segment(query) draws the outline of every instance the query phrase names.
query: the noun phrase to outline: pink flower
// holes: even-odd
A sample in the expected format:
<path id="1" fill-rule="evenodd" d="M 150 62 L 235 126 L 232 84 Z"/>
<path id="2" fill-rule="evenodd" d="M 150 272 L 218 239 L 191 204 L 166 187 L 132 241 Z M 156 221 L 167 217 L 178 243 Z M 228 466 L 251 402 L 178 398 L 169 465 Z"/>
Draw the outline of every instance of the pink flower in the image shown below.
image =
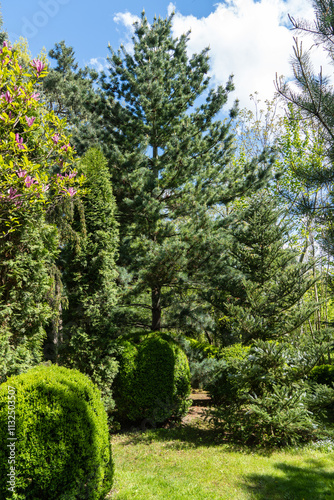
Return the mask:
<path id="1" fill-rule="evenodd" d="M 23 143 L 23 138 L 20 138 L 19 134 L 17 134 L 19 133 L 15 134 L 15 139 L 19 149 L 25 149 L 25 145 Z"/>
<path id="2" fill-rule="evenodd" d="M 12 200 L 23 195 L 20 194 L 15 194 L 17 193 L 17 189 L 15 189 L 11 187 L 8 191 L 10 201 L 11 200 Z"/>
<path id="3" fill-rule="evenodd" d="M 33 59 L 32 63 L 31 61 L 31 66 L 35 68 L 37 72 L 38 73 L 39 73 L 44 69 L 45 65 L 42 61 Z"/>
<path id="4" fill-rule="evenodd" d="M 56 144 L 57 144 L 60 138 L 60 135 L 59 134 L 55 134 L 52 138 L 53 142 Z"/>
<path id="5" fill-rule="evenodd" d="M 42 188 L 42 192 L 45 192 L 49 190 L 50 185 L 48 183 L 47 185 L 43 185 Z"/>
<path id="6" fill-rule="evenodd" d="M 62 146 L 61 149 L 64 149 L 67 153 L 68 148 L 72 147 L 71 146 L 69 142 L 68 144 Z"/>
<path id="7" fill-rule="evenodd" d="M 71 197 L 75 195 L 77 191 L 73 188 L 71 187 L 69 188 L 64 190 L 63 192 L 69 194 L 70 197 L 71 195 Z"/>
<path id="8" fill-rule="evenodd" d="M 35 121 L 36 117 L 32 117 L 30 118 L 26 116 L 25 117 L 26 121 L 29 127 L 31 127 L 34 122 Z"/>
<path id="9" fill-rule="evenodd" d="M 18 170 L 20 171 L 16 171 L 17 176 L 20 178 L 25 177 L 27 173 L 27 171 L 23 170 Z"/>
<path id="10" fill-rule="evenodd" d="M 3 47 L 8 47 L 9 45 L 7 41 L 5 40 L 3 43 Z"/>
<path id="11" fill-rule="evenodd" d="M 11 96 L 9 91 L 8 91 L 4 94 L 5 100 L 8 102 L 6 103 L 10 103 L 14 100 L 13 99 Z"/>
<path id="12" fill-rule="evenodd" d="M 28 189 L 31 185 L 39 183 L 38 182 L 38 181 L 30 176 L 27 176 L 25 179 L 25 184 L 27 188 L 28 186 Z"/>
<path id="13" fill-rule="evenodd" d="M 31 96 L 31 98 L 37 101 L 39 100 L 39 95 L 41 94 L 37 93 L 33 93 Z"/>
<path id="14" fill-rule="evenodd" d="M 73 172 L 69 174 L 68 175 L 69 180 L 70 179 L 75 177 L 77 174 L 77 172 Z"/>

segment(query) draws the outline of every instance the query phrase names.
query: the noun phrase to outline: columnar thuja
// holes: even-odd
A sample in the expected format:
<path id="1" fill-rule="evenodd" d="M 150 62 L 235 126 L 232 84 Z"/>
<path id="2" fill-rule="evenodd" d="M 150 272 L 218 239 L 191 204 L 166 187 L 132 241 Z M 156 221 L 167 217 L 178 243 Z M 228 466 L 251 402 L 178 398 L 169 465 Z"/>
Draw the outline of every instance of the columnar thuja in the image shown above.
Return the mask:
<path id="1" fill-rule="evenodd" d="M 65 132 L 66 122 L 57 118 L 52 111 L 46 111 L 40 101 L 39 88 L 41 80 L 46 74 L 43 62 L 33 59 L 28 70 L 19 65 L 17 53 L 5 41 L 0 52 L 0 207 L 0 237 L 4 237 L 20 225 L 20 215 L 28 212 L 32 215 L 40 210 L 44 211 L 64 196 L 73 196 L 83 180 L 76 177 L 76 172 L 71 170 L 73 163 L 73 149 L 69 143 Z"/>
<path id="2" fill-rule="evenodd" d="M 73 151 L 66 133 L 66 122 L 58 118 L 43 106 L 39 88 L 41 80 L 47 73 L 42 61 L 33 60 L 23 68 L 19 63 L 19 54 L 4 42 L 0 52 L 0 380 L 9 375 L 20 371 L 41 361 L 43 343 L 46 336 L 45 329 L 56 314 L 52 301 L 55 278 L 50 270 L 54 268 L 59 251 L 59 229 L 51 222 L 51 213 L 64 199 L 74 197 L 83 181 L 73 168 Z"/>

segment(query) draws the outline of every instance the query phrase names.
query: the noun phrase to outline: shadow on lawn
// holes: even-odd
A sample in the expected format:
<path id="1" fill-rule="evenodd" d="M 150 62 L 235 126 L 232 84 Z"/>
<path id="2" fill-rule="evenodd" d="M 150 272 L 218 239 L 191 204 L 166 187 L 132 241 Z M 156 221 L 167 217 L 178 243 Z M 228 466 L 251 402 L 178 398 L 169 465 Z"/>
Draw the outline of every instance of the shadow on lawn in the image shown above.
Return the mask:
<path id="1" fill-rule="evenodd" d="M 223 434 L 218 431 L 211 426 L 205 424 L 199 425 L 184 424 L 169 428 L 158 428 L 142 431 L 138 429 L 132 428 L 129 434 L 129 428 L 126 433 L 128 438 L 123 444 L 145 444 L 149 445 L 154 442 L 166 442 L 165 449 L 171 448 L 176 449 L 185 449 L 201 447 L 209 447 L 223 444 L 227 444 L 227 441 Z M 247 449 L 243 446 L 236 445 L 228 443 L 229 449 L 236 451 L 241 451 L 247 454 Z M 249 450 L 250 454 L 253 451 Z"/>
<path id="2" fill-rule="evenodd" d="M 273 465 L 285 474 L 279 477 L 265 474 L 251 474 L 246 477 L 247 483 L 243 483 L 243 488 L 252 494 L 251 498 L 259 500 L 334 500 L 334 472 L 329 472 L 324 469 L 325 465 L 321 460 L 316 460 L 310 459 L 305 461 L 305 467 L 299 467 L 281 463 Z"/>

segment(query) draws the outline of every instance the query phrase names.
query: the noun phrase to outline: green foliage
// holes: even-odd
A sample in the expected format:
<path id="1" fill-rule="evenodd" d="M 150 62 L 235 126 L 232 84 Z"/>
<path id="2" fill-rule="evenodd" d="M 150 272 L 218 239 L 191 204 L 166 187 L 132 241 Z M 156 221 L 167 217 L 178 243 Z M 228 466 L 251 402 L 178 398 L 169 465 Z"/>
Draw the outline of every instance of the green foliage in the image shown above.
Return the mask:
<path id="1" fill-rule="evenodd" d="M 47 324 L 53 316 L 54 312 L 48 299 L 52 288 L 52 279 L 50 275 L 50 268 L 58 253 L 58 242 L 57 231 L 55 227 L 46 223 L 44 217 L 40 216 L 38 220 L 31 222 L 28 218 L 22 226 L 17 229 L 4 240 L 0 240 L 1 269 L 0 273 L 2 284 L 0 288 L 0 381 L 4 381 L 7 376 L 18 374 L 41 361 L 43 354 L 43 344 L 46 334 L 45 329 Z"/>
<path id="2" fill-rule="evenodd" d="M 152 425 L 163 422 L 171 418 L 180 418 L 186 414 L 191 403 L 187 398 L 190 393 L 190 373 L 186 355 L 176 342 L 167 334 L 154 333 L 147 335 L 143 335 L 120 341 L 123 351 L 120 357 L 120 368 L 114 384 L 114 395 L 116 403 L 116 408 L 120 416 L 131 421 L 142 421 L 142 424 L 148 423 Z"/>
<path id="3" fill-rule="evenodd" d="M 116 220 L 115 205 L 109 173 L 106 167 L 106 162 L 100 150 L 95 148 L 88 151 L 81 160 L 78 166 L 79 171 L 85 175 L 86 194 L 73 203 L 73 213 L 69 224 L 78 237 L 65 242 L 60 257 L 60 265 L 62 269 L 62 280 L 68 305 L 63 310 L 61 331 L 64 341 L 60 354 L 61 364 L 78 369 L 91 377 L 101 390 L 108 408 L 112 410 L 113 404 L 111 390 L 111 386 L 117 370 L 117 363 L 114 356 L 115 352 L 113 341 L 115 335 L 112 318 L 112 311 L 117 299 L 115 280 L 117 276 L 115 260 L 117 256 L 118 240 L 118 224 Z"/>
<path id="4" fill-rule="evenodd" d="M 233 89 L 232 77 L 224 87 L 210 88 L 208 49 L 188 58 L 187 49 L 189 33 L 175 39 L 172 34 L 172 17 L 155 19 L 150 25 L 144 13 L 139 22 L 135 24 L 133 53 L 127 53 L 123 46 L 116 52 L 110 48 L 108 76 L 104 73 L 101 84 L 101 103 L 96 109 L 97 130 L 113 177 L 113 185 L 120 216 L 120 283 L 122 292 L 118 322 L 125 324 L 124 331 L 136 327 L 149 328 L 153 331 L 193 325 L 198 330 L 205 325 L 212 324 L 208 305 L 201 295 L 202 289 L 208 286 L 205 271 L 208 260 L 214 262 L 220 255 L 217 246 L 219 223 L 209 212 L 214 207 L 225 204 L 240 195 L 259 187 L 268 176 L 270 162 L 266 155 L 252 161 L 240 163 L 237 167 L 232 161 L 234 146 L 229 121 L 220 122 L 217 118 Z M 198 98 L 203 100 L 203 104 L 196 106 Z M 234 107 L 230 116 L 236 115 Z"/>
<path id="5" fill-rule="evenodd" d="M 216 347 L 205 342 L 201 342 L 195 339 L 189 338 L 180 338 L 178 341 L 184 350 L 188 359 L 191 377 L 191 387 L 203 389 L 211 382 L 217 371 L 224 365 L 224 361 L 234 359 L 232 358 L 242 359 L 246 356 L 249 350 L 249 347 L 237 344 L 224 348 Z"/>
<path id="6" fill-rule="evenodd" d="M 59 42 L 61 43 L 56 43 L 54 48 L 50 50 L 48 55 L 53 61 L 52 67 L 43 81 L 43 97 L 59 118 L 65 118 L 70 126 L 72 137 L 72 141 L 79 155 L 98 143 L 97 134 L 97 128 L 92 115 L 92 110 L 96 111 L 98 104 L 98 96 L 94 89 L 94 84 L 98 75 L 95 71 L 87 67 L 83 70 L 78 68 L 78 64 L 75 61 L 74 52 L 72 47 L 67 47 L 64 41 Z"/>
<path id="7" fill-rule="evenodd" d="M 65 121 L 57 118 L 52 111 L 47 111 L 39 100 L 39 88 L 41 80 L 46 75 L 45 64 L 38 60 L 30 61 L 29 67 L 25 70 L 19 63 L 19 54 L 8 46 L 8 42 L 4 42 L 0 55 L 0 138 L 0 235 L 2 239 L 21 225 L 21 218 L 29 213 L 31 219 L 39 212 L 44 213 L 62 198 L 71 197 L 75 194 L 83 179 L 75 180 L 76 172 L 71 170 L 73 163 L 73 150 L 68 141 Z"/>
<path id="8" fill-rule="evenodd" d="M 306 264 L 298 262 L 298 253 L 288 247 L 290 227 L 284 221 L 284 214 L 273 198 L 263 192 L 244 201 L 243 205 L 235 209 L 234 217 L 228 229 L 229 239 L 225 246 L 230 259 L 225 266 L 231 275 L 229 285 L 222 283 L 227 279 L 228 271 L 217 278 L 223 289 L 215 292 L 214 303 L 230 321 L 221 331 L 222 338 L 227 334 L 246 344 L 256 339 L 277 339 L 288 335 L 302 325 L 319 306 L 315 302 L 305 300 L 305 295 L 317 279 L 313 277 L 313 263 L 310 259 Z M 231 293 L 226 297 L 226 287 Z"/>
<path id="9" fill-rule="evenodd" d="M 193 353 L 193 356 L 200 360 L 204 359 L 205 358 L 219 358 L 220 348 L 212 345 L 205 342 L 201 342 L 195 339 L 190 338 L 186 338 L 187 343 L 188 341 L 189 347 Z"/>
<path id="10" fill-rule="evenodd" d="M 330 365 L 326 364 L 328 365 L 323 365 L 315 366 L 310 373 L 310 379 L 319 384 L 323 384 L 327 385 L 331 387 L 334 387 L 334 365 Z"/>
<path id="11" fill-rule="evenodd" d="M 305 354 L 305 345 L 301 346 L 275 342 L 256 341 L 250 349 L 249 354 L 245 359 L 226 362 L 217 374 L 208 389 L 215 407 L 211 412 L 211 418 L 216 425 L 227 433 L 232 433 L 233 439 L 264 445 L 284 445 L 309 440 L 316 436 L 319 415 L 324 406 L 333 400 L 334 390 L 325 394 L 320 386 L 309 386 L 305 376 L 311 371 L 314 362 L 321 357 L 321 348 L 314 347 Z"/>
<path id="12" fill-rule="evenodd" d="M 28 498 L 47 500 L 102 499 L 112 487 L 113 467 L 106 414 L 100 396 L 100 392 L 86 376 L 77 371 L 53 365 L 35 367 L 26 373 L 12 377 L 0 386 L 0 467 L 1 475 L 0 484 L 1 498 L 6 499 L 15 498 L 19 499 Z M 9 493 L 7 483 L 10 465 L 8 461 L 9 453 L 8 443 L 15 443 L 15 460 L 16 490 L 16 496 Z M 8 413 L 9 395 L 11 401 L 15 401 L 15 441 L 8 441 Z"/>
<path id="13" fill-rule="evenodd" d="M 65 121 L 59 120 L 52 111 L 47 111 L 39 99 L 40 82 L 46 75 L 45 64 L 39 60 L 28 61 L 23 67 L 20 63 L 20 50 L 11 48 L 8 42 L 4 42 L 0 52 L 0 259 L 0 349 L 3 356 L 0 363 L 0 376 L 2 381 L 8 375 L 18 373 L 39 362 L 42 358 L 42 347 L 46 326 L 55 313 L 51 304 L 53 284 L 51 270 L 59 250 L 57 228 L 48 222 L 50 212 L 63 200 L 73 198 L 83 180 L 75 178 L 77 173 L 73 169 L 73 150 L 68 141 Z"/>
<path id="14" fill-rule="evenodd" d="M 245 346 L 240 343 L 238 343 L 222 348 L 220 348 L 219 353 L 219 359 L 227 361 L 239 360 L 243 359 L 248 355 L 250 347 L 249 346 Z"/>

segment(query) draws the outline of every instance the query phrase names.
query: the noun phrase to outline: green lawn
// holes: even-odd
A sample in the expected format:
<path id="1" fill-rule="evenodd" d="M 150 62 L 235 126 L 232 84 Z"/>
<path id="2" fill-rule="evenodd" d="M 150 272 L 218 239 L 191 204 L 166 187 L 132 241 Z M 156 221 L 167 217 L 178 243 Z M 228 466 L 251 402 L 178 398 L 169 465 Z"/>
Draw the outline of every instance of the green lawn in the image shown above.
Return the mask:
<path id="1" fill-rule="evenodd" d="M 302 450 L 277 451 L 265 453 L 239 449 L 226 444 L 219 444 L 216 433 L 209 429 L 188 426 L 174 429 L 160 429 L 116 435 L 112 437 L 113 452 L 116 468 L 114 487 L 110 498 L 114 500 L 252 500 L 334 500 L 334 444 L 331 451 L 306 448 Z"/>

